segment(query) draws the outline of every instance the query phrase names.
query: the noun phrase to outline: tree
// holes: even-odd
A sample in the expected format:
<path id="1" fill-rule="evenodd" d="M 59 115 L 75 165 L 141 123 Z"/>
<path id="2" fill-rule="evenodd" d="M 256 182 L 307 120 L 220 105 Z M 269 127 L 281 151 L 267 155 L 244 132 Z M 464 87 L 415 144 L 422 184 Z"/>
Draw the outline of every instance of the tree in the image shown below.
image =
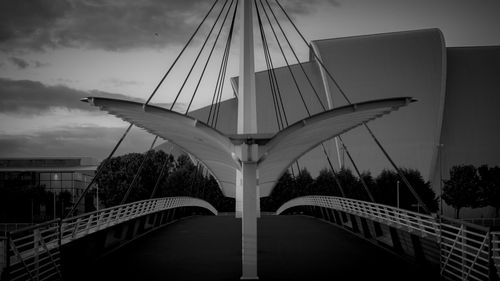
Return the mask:
<path id="1" fill-rule="evenodd" d="M 163 184 L 165 179 L 172 170 L 175 164 L 172 156 L 164 153 L 163 151 L 151 151 L 145 154 L 133 153 L 111 158 L 108 162 L 100 164 L 105 166 L 101 175 L 96 181 L 100 188 L 100 198 L 106 207 L 114 206 L 120 204 L 127 190 L 133 181 L 134 177 L 137 173 L 144 157 L 148 157 L 139 175 L 137 180 L 133 186 L 127 202 L 132 202 L 149 198 L 160 173 L 162 167 L 165 161 L 167 161 L 167 168 L 162 181 Z"/>
<path id="2" fill-rule="evenodd" d="M 341 194 L 336 184 L 335 183 L 334 175 L 331 170 L 329 170 L 325 168 L 320 171 L 314 182 L 312 186 L 312 193 L 317 195 L 334 196 L 341 196 Z"/>
<path id="3" fill-rule="evenodd" d="M 444 180 L 443 192 L 442 197 L 445 202 L 455 208 L 456 212 L 455 216 L 459 219 L 460 209 L 466 207 L 475 208 L 481 206 L 481 191 L 479 187 L 479 178 L 477 170 L 473 165 L 460 165 L 458 166 L 453 166 L 450 171 L 450 180 Z"/>
<path id="4" fill-rule="evenodd" d="M 379 176 L 375 180 L 376 184 L 376 188 L 374 188 L 374 195 L 376 202 L 397 207 L 397 182 L 400 181 L 399 192 L 400 209 L 418 210 L 418 202 L 407 186 L 401 180 L 397 172 L 390 170 L 383 170 Z M 418 170 L 410 169 L 401 169 L 401 171 L 424 203 L 428 208 L 430 212 L 434 212 L 438 210 L 437 196 L 430 186 L 430 182 L 425 181 Z"/>
<path id="5" fill-rule="evenodd" d="M 481 188 L 481 199 L 482 205 L 487 206 L 491 206 L 495 208 L 495 218 L 498 218 L 499 214 L 500 204 L 500 167 L 496 166 L 491 168 L 486 165 L 483 165 L 478 168 L 479 178 L 479 185 Z"/>

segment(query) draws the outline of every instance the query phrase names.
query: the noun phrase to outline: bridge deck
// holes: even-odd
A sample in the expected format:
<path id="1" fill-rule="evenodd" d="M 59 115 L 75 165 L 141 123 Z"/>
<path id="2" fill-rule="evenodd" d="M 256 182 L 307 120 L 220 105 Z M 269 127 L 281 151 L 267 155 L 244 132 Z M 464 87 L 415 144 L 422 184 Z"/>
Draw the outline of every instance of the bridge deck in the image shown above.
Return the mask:
<path id="1" fill-rule="evenodd" d="M 299 216 L 264 216 L 258 221 L 259 233 L 259 280 L 419 280 L 435 280 L 439 272 L 425 272 L 421 268 L 340 229 L 336 227 L 312 218 Z M 241 269 L 241 228 L 239 220 L 228 216 L 202 216 L 179 221 L 146 236 L 102 259 L 85 274 L 80 273 L 83 280 L 239 280 Z"/>

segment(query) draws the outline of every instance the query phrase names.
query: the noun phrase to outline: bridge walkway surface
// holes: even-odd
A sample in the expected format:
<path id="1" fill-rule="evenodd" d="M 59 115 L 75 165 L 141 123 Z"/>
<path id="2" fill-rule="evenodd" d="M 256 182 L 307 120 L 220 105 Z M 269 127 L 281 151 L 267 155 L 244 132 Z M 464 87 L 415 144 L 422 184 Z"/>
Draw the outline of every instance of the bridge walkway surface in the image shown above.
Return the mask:
<path id="1" fill-rule="evenodd" d="M 259 266 L 259 280 L 438 280 L 439 272 L 430 272 L 415 264 L 401 258 L 337 227 L 314 218 L 302 216 L 273 216 L 267 215 L 258 220 L 259 238 L 258 242 Z M 241 221 L 231 216 L 199 216 L 178 221 L 149 234 L 106 256 L 70 279 L 72 280 L 239 280 L 241 275 Z"/>

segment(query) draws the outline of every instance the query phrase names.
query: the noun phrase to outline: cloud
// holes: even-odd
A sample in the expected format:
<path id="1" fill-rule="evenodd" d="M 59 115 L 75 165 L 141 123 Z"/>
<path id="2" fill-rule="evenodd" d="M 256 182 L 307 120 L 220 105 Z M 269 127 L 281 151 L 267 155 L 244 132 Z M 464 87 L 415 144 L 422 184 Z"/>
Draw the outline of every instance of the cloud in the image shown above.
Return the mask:
<path id="1" fill-rule="evenodd" d="M 9 61 L 20 69 L 25 69 L 31 66 L 38 68 L 44 67 L 49 65 L 49 63 L 43 63 L 39 61 L 36 60 L 29 62 L 22 58 L 16 57 L 11 57 L 10 56 Z"/>
<path id="2" fill-rule="evenodd" d="M 278 0 L 288 14 L 292 16 L 295 15 L 306 15 L 314 12 L 317 7 L 323 3 L 338 7 L 340 6 L 340 2 L 336 0 L 311 0 L 307 1 L 301 0 Z M 281 19 L 281 9 L 273 1 L 269 1 L 275 12 Z M 264 0 L 262 1 L 266 8 L 268 7 Z M 259 8 L 261 7 L 259 3 Z"/>
<path id="3" fill-rule="evenodd" d="M 34 62 L 33 60 L 33 64 L 35 68 L 39 68 L 49 66 L 50 64 L 51 63 L 46 63 L 40 62 L 35 60 Z"/>
<path id="4" fill-rule="evenodd" d="M 35 135 L 0 135 L 0 156 L 5 157 L 54 156 L 89 156 L 101 159 L 107 156 L 123 133 L 126 128 L 109 128 L 91 126 L 87 127 L 75 127 L 61 128 L 57 130 L 41 132 Z M 136 152 L 142 152 L 148 149 L 154 137 L 142 130 L 137 129 L 133 129 L 127 136 L 117 151 L 117 155 L 125 153 Z"/>
<path id="5" fill-rule="evenodd" d="M 118 87 L 136 85 L 143 84 L 142 82 L 131 80 L 125 80 L 117 78 L 107 78 L 109 79 L 104 79 L 100 81 L 105 84 L 109 84 L 115 87 Z"/>
<path id="6" fill-rule="evenodd" d="M 25 1 L 13 0 L 1 0 L 0 5 L 0 50 L 7 52 L 27 50 L 34 50 L 41 51 L 50 48 L 68 47 L 102 49 L 115 51 L 139 48 L 157 48 L 185 43 L 213 2 L 204 0 L 63 0 L 31 0 L 27 5 Z M 338 1 L 330 0 L 314 0 L 310 1 L 290 0 L 282 3 L 291 14 L 301 14 L 310 13 L 318 3 L 326 2 L 338 6 Z M 212 12 L 211 23 L 223 1 L 222 0 Z"/>
<path id="7" fill-rule="evenodd" d="M 2 0 L 0 4 L 0 49 L 7 51 L 17 48 L 32 50 L 41 50 L 60 47 L 91 48 L 110 50 L 121 50 L 144 47 L 161 47 L 171 44 L 177 44 L 186 40 L 188 35 L 193 32 L 199 20 L 209 9 L 212 1 L 196 0 L 120 0 L 32 0 L 28 6 L 23 1 L 13 0 Z"/>
<path id="8" fill-rule="evenodd" d="M 20 69 L 26 69 L 29 65 L 29 63 L 25 60 L 21 58 L 15 57 L 10 57 L 9 60 L 12 63 Z"/>
<path id="9" fill-rule="evenodd" d="M 99 91 L 82 91 L 63 86 L 48 86 L 36 81 L 24 80 L 13 80 L 0 78 L 0 92 L 3 96 L 0 100 L 0 112 L 10 114 L 37 114 L 48 111 L 55 107 L 61 107 L 71 109 L 78 109 L 88 111 L 96 111 L 98 109 L 80 101 L 83 98 L 90 96 L 96 96 L 132 100 L 140 102 L 143 100 L 133 98 L 123 95 L 110 93 Z"/>

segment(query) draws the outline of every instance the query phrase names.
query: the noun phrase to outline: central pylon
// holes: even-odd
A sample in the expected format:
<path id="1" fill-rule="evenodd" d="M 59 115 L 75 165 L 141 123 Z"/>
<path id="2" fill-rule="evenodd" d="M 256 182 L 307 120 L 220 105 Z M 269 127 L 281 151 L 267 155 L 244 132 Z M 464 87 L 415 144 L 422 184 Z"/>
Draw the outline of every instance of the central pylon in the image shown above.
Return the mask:
<path id="1" fill-rule="evenodd" d="M 253 280 L 258 279 L 257 268 L 257 175 L 258 144 L 245 142 L 236 147 L 237 156 L 241 161 L 241 171 L 237 171 L 242 174 L 237 176 L 237 183 L 236 200 L 239 200 L 238 196 L 241 196 L 242 238 L 242 280 Z M 241 0 L 240 21 L 241 30 L 240 45 L 239 88 L 237 134 L 257 134 L 257 117 L 255 83 L 254 53 L 252 10 L 252 0 Z"/>

